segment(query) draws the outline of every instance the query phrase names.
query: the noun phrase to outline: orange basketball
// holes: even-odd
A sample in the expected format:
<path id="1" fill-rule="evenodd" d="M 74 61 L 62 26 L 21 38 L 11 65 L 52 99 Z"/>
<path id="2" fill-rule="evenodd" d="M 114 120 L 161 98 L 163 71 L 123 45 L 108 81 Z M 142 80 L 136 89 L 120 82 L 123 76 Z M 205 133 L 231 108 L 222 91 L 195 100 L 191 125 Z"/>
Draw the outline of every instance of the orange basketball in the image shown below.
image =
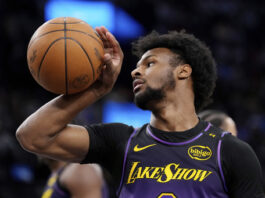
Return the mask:
<path id="1" fill-rule="evenodd" d="M 27 61 L 30 72 L 36 81 L 45 89 L 56 94 L 70 94 L 77 93 L 86 89 L 97 79 L 101 71 L 102 63 L 102 59 L 104 52 L 103 43 L 93 28 L 89 24 L 79 19 L 71 17 L 59 17 L 48 21 L 38 28 L 33 35 L 29 43 L 27 51 Z"/>

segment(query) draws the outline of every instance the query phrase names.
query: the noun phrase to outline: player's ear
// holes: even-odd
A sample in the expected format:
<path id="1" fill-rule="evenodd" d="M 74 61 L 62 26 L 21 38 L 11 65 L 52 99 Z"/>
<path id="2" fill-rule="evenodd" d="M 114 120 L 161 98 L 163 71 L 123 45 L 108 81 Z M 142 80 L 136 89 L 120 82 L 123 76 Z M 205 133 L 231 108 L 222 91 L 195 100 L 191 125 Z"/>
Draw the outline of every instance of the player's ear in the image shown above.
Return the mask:
<path id="1" fill-rule="evenodd" d="M 178 79 L 186 79 L 190 77 L 192 72 L 192 69 L 190 65 L 188 64 L 185 64 L 177 66 L 176 71 L 177 71 L 177 75 Z"/>

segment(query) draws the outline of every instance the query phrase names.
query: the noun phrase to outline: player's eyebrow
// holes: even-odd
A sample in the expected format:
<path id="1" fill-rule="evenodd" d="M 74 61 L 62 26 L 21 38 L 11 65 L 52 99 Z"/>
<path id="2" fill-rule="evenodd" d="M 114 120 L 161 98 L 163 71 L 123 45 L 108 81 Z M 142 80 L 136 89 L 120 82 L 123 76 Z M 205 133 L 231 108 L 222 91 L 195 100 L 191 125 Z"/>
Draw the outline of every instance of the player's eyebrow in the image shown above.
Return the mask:
<path id="1" fill-rule="evenodd" d="M 147 60 L 149 58 L 153 56 L 157 56 L 152 54 L 147 56 L 142 60 L 141 61 L 142 62 L 143 62 Z M 139 63 L 140 61 L 138 62 L 137 63 L 136 68 L 139 67 Z"/>

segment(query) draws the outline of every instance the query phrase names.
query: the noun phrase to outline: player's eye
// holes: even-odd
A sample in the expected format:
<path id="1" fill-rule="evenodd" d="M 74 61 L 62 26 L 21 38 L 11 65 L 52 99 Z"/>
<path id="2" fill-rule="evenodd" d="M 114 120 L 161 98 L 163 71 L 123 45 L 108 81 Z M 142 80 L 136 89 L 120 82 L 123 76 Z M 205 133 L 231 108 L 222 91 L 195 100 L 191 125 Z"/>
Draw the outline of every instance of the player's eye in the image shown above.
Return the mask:
<path id="1" fill-rule="evenodd" d="M 147 63 L 147 66 L 150 67 L 154 65 L 154 62 L 151 61 Z"/>

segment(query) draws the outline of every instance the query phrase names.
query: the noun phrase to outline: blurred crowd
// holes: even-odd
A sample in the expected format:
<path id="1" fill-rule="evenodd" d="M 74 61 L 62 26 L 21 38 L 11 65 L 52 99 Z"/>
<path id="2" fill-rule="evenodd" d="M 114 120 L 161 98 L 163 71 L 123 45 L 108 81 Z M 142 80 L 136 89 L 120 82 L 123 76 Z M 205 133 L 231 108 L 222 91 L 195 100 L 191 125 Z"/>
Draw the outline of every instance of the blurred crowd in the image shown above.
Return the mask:
<path id="1" fill-rule="evenodd" d="M 172 0 L 137 0 L 131 1 L 113 0 L 114 3 L 124 9 L 144 26 L 147 34 L 154 29 L 161 33 L 165 33 L 169 30 L 179 30 L 183 29 L 201 39 L 211 48 L 217 63 L 219 72 L 216 90 L 214 94 L 213 102 L 208 108 L 222 110 L 229 114 L 237 123 L 238 131 L 238 137 L 248 142 L 252 147 L 260 160 L 265 178 L 265 60 L 265 23 L 265 1 L 259 0 L 246 1 L 234 0 L 205 0 L 201 1 L 195 0 L 186 1 Z M 39 163 L 35 156 L 23 150 L 18 144 L 15 138 L 15 131 L 19 124 L 30 114 L 43 104 L 55 96 L 42 89 L 32 78 L 27 67 L 26 56 L 27 45 L 33 33 L 44 21 L 44 13 L 43 8 L 46 0 L 1 0 L 0 5 L 0 14 L 1 18 L 0 29 L 0 139 L 0 197 L 6 198 L 21 197 L 39 197 L 48 174 L 47 168 Z M 136 59 L 131 54 L 131 40 L 120 42 L 125 54 L 124 66 L 113 93 L 108 96 L 93 107 L 83 112 L 78 116 L 77 121 L 81 123 L 101 122 L 101 105 L 103 101 L 108 99 L 132 101 L 130 71 L 135 67 Z"/>

